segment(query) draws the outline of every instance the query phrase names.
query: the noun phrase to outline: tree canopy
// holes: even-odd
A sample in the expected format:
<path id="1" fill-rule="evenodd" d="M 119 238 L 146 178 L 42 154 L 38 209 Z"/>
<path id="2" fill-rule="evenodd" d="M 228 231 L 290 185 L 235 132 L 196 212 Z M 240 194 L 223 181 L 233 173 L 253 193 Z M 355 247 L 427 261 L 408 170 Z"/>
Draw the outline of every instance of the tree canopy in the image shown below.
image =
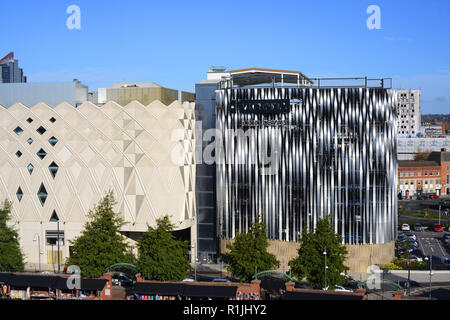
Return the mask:
<path id="1" fill-rule="evenodd" d="M 133 258 L 129 246 L 125 241 L 125 237 L 119 233 L 120 228 L 124 225 L 124 222 L 113 209 L 115 201 L 112 191 L 110 191 L 105 196 L 89 214 L 90 221 L 86 223 L 80 236 L 70 242 L 72 246 L 72 256 L 67 259 L 66 265 L 75 265 L 79 267 L 83 276 L 90 277 L 97 277 L 101 276 L 106 272 L 106 268 L 117 263 L 132 263 Z"/>
<path id="2" fill-rule="evenodd" d="M 23 271 L 24 269 L 24 256 L 21 250 L 19 240 L 19 236 L 17 231 L 12 228 L 7 226 L 7 222 L 10 218 L 11 208 L 12 203 L 8 200 L 5 200 L 2 205 L 0 209 L 0 272 Z"/>
<path id="3" fill-rule="evenodd" d="M 139 239 L 137 244 L 138 248 L 138 260 L 137 264 L 143 277 L 147 279 L 165 281 L 173 280 L 180 281 L 186 278 L 190 267 L 189 260 L 189 243 L 185 241 L 176 240 L 172 232 L 175 227 L 171 224 L 168 215 L 157 220 L 157 225 L 155 228 L 148 226 L 148 231 Z"/>
<path id="4" fill-rule="evenodd" d="M 266 235 L 266 225 L 262 222 L 254 222 L 248 233 L 238 233 L 235 238 L 234 243 L 226 245 L 230 251 L 222 256 L 223 260 L 228 264 L 228 270 L 235 276 L 239 277 L 241 281 L 250 282 L 255 273 L 267 270 L 271 270 L 275 268 L 279 267 L 279 262 L 274 255 L 267 252 L 267 249 L 269 245 Z"/>
<path id="5" fill-rule="evenodd" d="M 346 277 L 340 274 L 348 272 L 348 267 L 344 265 L 347 254 L 347 249 L 342 243 L 342 238 L 337 234 L 335 234 L 329 217 L 319 220 L 315 231 L 311 230 L 308 232 L 304 231 L 299 241 L 300 247 L 298 251 L 298 256 L 289 262 L 292 274 L 299 279 L 306 278 L 315 288 L 320 289 L 325 288 L 325 262 L 324 251 L 326 247 L 327 271 L 327 284 L 330 289 L 334 289 L 336 285 L 341 285 L 345 283 Z"/>

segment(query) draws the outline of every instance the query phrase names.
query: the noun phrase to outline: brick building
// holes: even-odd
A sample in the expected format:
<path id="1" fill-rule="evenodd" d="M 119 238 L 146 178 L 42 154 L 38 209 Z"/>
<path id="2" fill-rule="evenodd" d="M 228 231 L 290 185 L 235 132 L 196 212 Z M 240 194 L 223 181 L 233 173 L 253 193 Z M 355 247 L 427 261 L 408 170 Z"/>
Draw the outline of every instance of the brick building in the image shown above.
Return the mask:
<path id="1" fill-rule="evenodd" d="M 425 161 L 399 161 L 398 177 L 399 179 L 398 190 L 402 195 L 404 197 L 410 197 L 422 194 L 426 195 L 430 194 L 443 195 L 450 195 L 450 152 L 447 152 L 445 148 L 440 152 L 431 152 Z"/>

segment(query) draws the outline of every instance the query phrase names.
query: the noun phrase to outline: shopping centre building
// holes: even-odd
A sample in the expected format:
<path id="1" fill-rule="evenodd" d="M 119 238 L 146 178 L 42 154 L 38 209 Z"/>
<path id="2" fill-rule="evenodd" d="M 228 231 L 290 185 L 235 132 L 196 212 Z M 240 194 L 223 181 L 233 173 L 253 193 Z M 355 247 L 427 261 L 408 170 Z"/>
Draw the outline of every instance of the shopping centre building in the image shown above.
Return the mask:
<path id="1" fill-rule="evenodd" d="M 115 209 L 125 221 L 122 232 L 131 243 L 141 234 L 147 230 L 147 225 L 155 226 L 158 218 L 168 214 L 176 229 L 187 234 L 187 238 L 195 238 L 195 202 L 194 125 L 194 103 L 174 101 L 168 106 L 156 100 L 146 107 L 135 101 L 123 106 L 111 101 L 100 107 L 87 101 L 77 108 L 65 102 L 53 108 L 43 103 L 32 106 L 16 104 L 8 108 L 0 106 L 0 200 L 8 199 L 13 202 L 11 223 L 19 233 L 21 246 L 25 255 L 28 269 L 38 270 L 40 246 L 42 270 L 56 270 L 59 237 L 60 264 L 70 255 L 70 241 L 79 235 L 88 219 L 88 214 L 108 191 L 112 190 L 117 202 Z"/>

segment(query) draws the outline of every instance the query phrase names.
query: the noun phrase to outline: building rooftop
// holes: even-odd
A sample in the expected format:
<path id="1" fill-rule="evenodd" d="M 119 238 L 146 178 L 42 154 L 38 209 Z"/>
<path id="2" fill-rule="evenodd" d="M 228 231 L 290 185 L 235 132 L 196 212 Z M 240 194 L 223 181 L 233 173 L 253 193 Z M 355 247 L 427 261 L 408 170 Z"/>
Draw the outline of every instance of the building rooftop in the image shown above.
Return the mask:
<path id="1" fill-rule="evenodd" d="M 313 83 L 309 78 L 299 71 L 279 70 L 274 69 L 254 68 L 248 68 L 242 69 L 229 71 L 230 77 L 234 84 L 241 86 L 253 85 L 271 83 L 285 83 L 298 84 L 301 82 L 306 82 L 308 85 Z"/>
<path id="2" fill-rule="evenodd" d="M 411 161 L 407 160 L 405 161 L 399 161 L 399 167 L 402 168 L 413 168 L 432 167 L 440 167 L 440 165 L 438 162 L 434 161 Z"/>

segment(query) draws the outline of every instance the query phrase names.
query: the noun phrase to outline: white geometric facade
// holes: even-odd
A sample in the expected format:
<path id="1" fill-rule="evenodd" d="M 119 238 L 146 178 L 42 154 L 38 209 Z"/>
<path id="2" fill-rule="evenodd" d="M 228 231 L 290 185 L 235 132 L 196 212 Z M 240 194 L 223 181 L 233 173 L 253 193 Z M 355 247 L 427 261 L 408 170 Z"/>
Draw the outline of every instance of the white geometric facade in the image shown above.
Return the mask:
<path id="1" fill-rule="evenodd" d="M 148 225 L 154 226 L 157 219 L 168 214 L 177 229 L 184 229 L 195 225 L 195 196 L 194 130 L 195 126 L 194 103 L 176 101 L 167 106 L 157 100 L 146 106 L 134 101 L 123 107 L 112 101 L 100 107 L 88 102 L 76 108 L 64 102 L 53 109 L 42 102 L 30 108 L 18 103 L 9 108 L 0 107 L 0 201 L 7 199 L 13 201 L 12 220 L 21 237 L 21 244 L 26 256 L 26 261 L 34 267 L 38 264 L 38 243 L 34 240 L 39 234 L 42 265 L 54 263 L 52 256 L 57 248 L 48 236 L 57 229 L 56 223 L 49 221 L 55 211 L 60 220 L 60 230 L 64 231 L 64 245 L 60 241 L 63 259 L 69 255 L 69 241 L 79 235 L 87 218 L 88 213 L 108 191 L 112 190 L 117 202 L 116 211 L 120 213 L 126 222 L 121 230 L 132 232 L 145 232 Z"/>

